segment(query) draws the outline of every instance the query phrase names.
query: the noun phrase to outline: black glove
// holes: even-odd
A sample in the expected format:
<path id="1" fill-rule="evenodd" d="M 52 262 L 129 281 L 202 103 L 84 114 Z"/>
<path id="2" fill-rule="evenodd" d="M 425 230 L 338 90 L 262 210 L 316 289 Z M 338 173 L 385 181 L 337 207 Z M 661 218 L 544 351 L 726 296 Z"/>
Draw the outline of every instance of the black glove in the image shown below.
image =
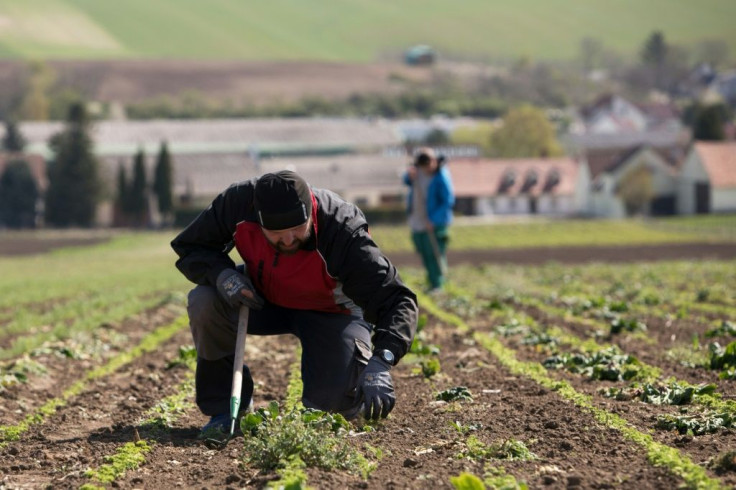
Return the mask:
<path id="1" fill-rule="evenodd" d="M 263 308 L 264 301 L 256 292 L 253 285 L 248 277 L 233 269 L 225 269 L 217 276 L 216 283 L 218 291 L 228 304 L 234 307 L 245 306 L 255 310 L 259 310 Z M 252 297 L 247 296 L 243 291 L 252 292 Z"/>
<path id="2" fill-rule="evenodd" d="M 386 418 L 393 408 L 396 400 L 392 380 L 390 373 L 391 366 L 378 356 L 373 356 L 369 361 L 358 381 L 358 397 L 364 397 L 364 416 L 368 419 L 377 419 L 380 417 Z"/>

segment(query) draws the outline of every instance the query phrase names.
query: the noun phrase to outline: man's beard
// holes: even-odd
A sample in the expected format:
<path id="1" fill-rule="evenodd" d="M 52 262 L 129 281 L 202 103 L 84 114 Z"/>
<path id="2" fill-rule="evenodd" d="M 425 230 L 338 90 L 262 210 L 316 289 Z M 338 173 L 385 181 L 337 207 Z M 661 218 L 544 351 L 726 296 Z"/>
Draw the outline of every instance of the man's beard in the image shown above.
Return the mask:
<path id="1" fill-rule="evenodd" d="M 300 250 L 301 250 L 305 243 L 308 242 L 311 236 L 311 230 L 309 230 L 304 239 L 296 239 L 292 245 L 287 248 L 280 240 L 278 243 L 274 243 L 267 239 L 270 245 L 279 253 L 285 255 L 292 255 L 296 254 Z"/>

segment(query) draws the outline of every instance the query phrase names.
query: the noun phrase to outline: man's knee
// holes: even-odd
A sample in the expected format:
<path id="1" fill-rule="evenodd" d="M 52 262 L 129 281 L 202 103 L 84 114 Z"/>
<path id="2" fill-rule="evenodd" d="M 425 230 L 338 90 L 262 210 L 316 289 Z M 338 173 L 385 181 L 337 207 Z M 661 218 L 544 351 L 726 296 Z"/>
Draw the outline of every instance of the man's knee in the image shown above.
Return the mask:
<path id="1" fill-rule="evenodd" d="M 193 341 L 200 357 L 209 360 L 215 360 L 232 353 L 236 331 L 237 319 L 237 310 L 230 308 L 221 300 L 217 291 L 213 287 L 199 285 L 190 291 L 188 298 L 188 304 L 187 308 Z"/>

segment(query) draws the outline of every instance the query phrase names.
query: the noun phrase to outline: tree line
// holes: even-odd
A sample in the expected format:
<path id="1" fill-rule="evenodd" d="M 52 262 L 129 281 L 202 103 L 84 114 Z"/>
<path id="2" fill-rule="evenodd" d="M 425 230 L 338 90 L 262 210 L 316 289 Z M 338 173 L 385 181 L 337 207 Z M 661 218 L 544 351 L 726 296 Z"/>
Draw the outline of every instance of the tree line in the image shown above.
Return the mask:
<path id="1" fill-rule="evenodd" d="M 23 228 L 46 226 L 65 228 L 70 227 L 91 227 L 95 225 L 98 206 L 105 192 L 105 185 L 100 176 L 100 163 L 93 150 L 93 144 L 90 134 L 91 121 L 84 104 L 79 102 L 70 105 L 63 130 L 52 137 L 49 144 L 53 156 L 45 165 L 45 175 L 48 185 L 44 193 L 40 186 L 40 175 L 34 175 L 28 156 L 24 151 L 26 143 L 15 122 L 11 120 L 6 121 L 6 131 L 2 143 L 2 159 L 6 162 L 0 178 L 0 227 Z M 119 171 L 113 224 L 121 226 L 145 227 L 151 225 L 151 198 L 153 197 L 163 225 L 171 224 L 173 210 L 172 173 L 172 161 L 167 145 L 164 141 L 157 156 L 152 184 L 148 184 L 143 149 L 139 150 L 134 159 L 133 179 L 129 182 L 121 163 Z"/>

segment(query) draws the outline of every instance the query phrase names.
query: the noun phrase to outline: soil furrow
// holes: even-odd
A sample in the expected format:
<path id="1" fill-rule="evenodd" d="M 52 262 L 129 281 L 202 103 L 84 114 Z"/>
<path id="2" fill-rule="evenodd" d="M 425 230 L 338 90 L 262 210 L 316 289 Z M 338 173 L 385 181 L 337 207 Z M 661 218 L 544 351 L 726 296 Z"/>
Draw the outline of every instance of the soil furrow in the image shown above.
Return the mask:
<path id="1" fill-rule="evenodd" d="M 166 370 L 167 363 L 177 357 L 179 346 L 191 343 L 189 331 L 183 329 L 160 346 L 157 350 L 141 355 L 112 374 L 92 381 L 84 392 L 70 401 L 47 419 L 45 423 L 33 426 L 19 441 L 12 443 L 2 451 L 6 457 L 3 462 L 4 484 L 10 488 L 23 487 L 43 487 L 52 483 L 65 487 L 90 467 L 102 464 L 104 456 L 113 453 L 113 448 L 120 443 L 134 441 L 135 423 L 138 417 L 161 399 L 171 394 L 178 383 L 184 379 L 188 370 L 182 366 Z"/>
<path id="2" fill-rule="evenodd" d="M 9 425 L 16 424 L 25 417 L 28 412 L 42 405 L 46 400 L 59 396 L 66 388 L 79 379 L 87 372 L 119 353 L 137 344 L 145 335 L 158 326 L 169 323 L 183 313 L 183 307 L 171 304 L 167 304 L 147 311 L 114 325 L 110 324 L 101 325 L 97 330 L 90 333 L 90 337 L 82 343 L 55 342 L 30 359 L 45 368 L 46 372 L 37 374 L 30 373 L 26 382 L 7 387 L 0 398 L 0 425 Z M 82 358 L 76 359 L 69 356 L 78 355 Z"/>

